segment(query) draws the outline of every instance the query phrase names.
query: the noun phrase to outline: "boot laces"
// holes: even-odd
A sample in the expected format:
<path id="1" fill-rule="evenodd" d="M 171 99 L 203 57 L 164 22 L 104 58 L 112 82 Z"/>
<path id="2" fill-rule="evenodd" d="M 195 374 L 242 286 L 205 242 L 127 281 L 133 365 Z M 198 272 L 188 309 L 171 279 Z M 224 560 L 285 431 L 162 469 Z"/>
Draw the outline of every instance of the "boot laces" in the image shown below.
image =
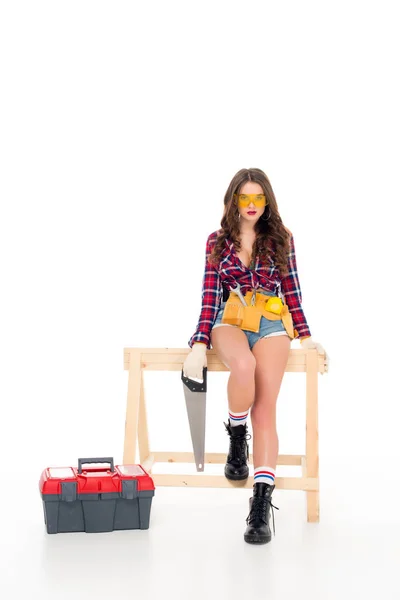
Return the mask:
<path id="1" fill-rule="evenodd" d="M 246 520 L 248 524 L 254 520 L 259 520 L 263 521 L 267 526 L 268 524 L 267 519 L 266 519 L 268 504 L 271 506 L 271 510 L 273 522 L 273 531 L 275 536 L 274 510 L 273 512 L 274 507 L 278 510 L 280 509 L 273 505 L 270 497 L 258 497 L 256 496 L 252 498 L 252 504 L 250 512 Z"/>
<path id="2" fill-rule="evenodd" d="M 231 459 L 238 459 L 244 461 L 249 460 L 249 448 L 246 440 L 251 440 L 251 434 L 247 433 L 245 435 L 237 436 L 230 436 L 230 453 Z"/>

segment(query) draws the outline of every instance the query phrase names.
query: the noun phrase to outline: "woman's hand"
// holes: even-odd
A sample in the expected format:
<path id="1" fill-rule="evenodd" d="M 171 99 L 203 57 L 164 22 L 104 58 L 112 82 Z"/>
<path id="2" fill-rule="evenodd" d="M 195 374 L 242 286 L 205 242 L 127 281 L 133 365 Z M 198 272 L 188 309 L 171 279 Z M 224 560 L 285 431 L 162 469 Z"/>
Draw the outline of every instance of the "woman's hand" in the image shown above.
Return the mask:
<path id="1" fill-rule="evenodd" d="M 207 344 L 195 342 L 193 345 L 191 350 L 188 354 L 184 362 L 183 367 L 183 373 L 185 377 L 192 379 L 203 380 L 203 367 L 207 367 L 207 355 L 206 357 Z"/>
<path id="2" fill-rule="evenodd" d="M 308 337 L 300 339 L 301 347 L 307 349 L 311 349 L 316 348 L 319 354 L 320 353 L 325 353 L 324 349 L 323 349 L 322 345 L 314 341 L 311 336 Z"/>
<path id="3" fill-rule="evenodd" d="M 311 336 L 301 339 L 300 340 L 301 348 L 306 349 L 317 349 L 317 353 L 325 355 L 325 362 L 326 370 L 328 370 L 329 362 L 329 357 L 322 345 L 319 343 L 314 341 Z"/>

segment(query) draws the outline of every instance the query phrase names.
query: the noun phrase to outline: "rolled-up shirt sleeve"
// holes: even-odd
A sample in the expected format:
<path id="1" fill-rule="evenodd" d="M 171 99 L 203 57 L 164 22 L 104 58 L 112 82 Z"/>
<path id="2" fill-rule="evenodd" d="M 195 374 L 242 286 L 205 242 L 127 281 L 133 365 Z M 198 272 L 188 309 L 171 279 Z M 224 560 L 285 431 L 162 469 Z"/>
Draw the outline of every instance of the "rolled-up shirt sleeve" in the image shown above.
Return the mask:
<path id="1" fill-rule="evenodd" d="M 208 260 L 212 250 L 209 236 L 206 243 L 205 264 L 204 273 L 202 283 L 201 309 L 195 333 L 191 337 L 188 342 L 190 348 L 197 342 L 201 342 L 207 344 L 207 349 L 211 349 L 211 330 L 217 316 L 221 302 L 222 290 L 220 275 L 216 267 L 210 264 Z"/>
<path id="2" fill-rule="evenodd" d="M 302 306 L 302 295 L 297 266 L 293 234 L 291 234 L 290 241 L 290 250 L 288 258 L 288 275 L 282 278 L 281 279 L 281 288 L 293 320 L 293 326 L 298 335 L 295 337 L 301 338 L 311 336 L 310 330 L 306 320 Z"/>

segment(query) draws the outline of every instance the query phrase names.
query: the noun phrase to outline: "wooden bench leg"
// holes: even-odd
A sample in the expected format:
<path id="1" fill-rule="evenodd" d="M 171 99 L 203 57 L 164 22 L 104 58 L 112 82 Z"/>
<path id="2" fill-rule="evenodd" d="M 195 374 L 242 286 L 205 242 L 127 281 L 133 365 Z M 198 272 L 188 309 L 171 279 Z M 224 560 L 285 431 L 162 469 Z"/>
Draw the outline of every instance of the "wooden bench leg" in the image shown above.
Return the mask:
<path id="1" fill-rule="evenodd" d="M 141 384 L 140 397 L 139 410 L 138 433 L 138 441 L 139 449 L 140 463 L 149 474 L 151 470 L 154 459 L 150 455 L 149 443 L 148 426 L 145 398 L 144 377 L 142 369 L 141 374 Z"/>
<path id="2" fill-rule="evenodd" d="M 137 439 L 140 401 L 142 385 L 141 364 L 141 355 L 140 350 L 130 349 L 130 356 L 128 382 L 128 387 L 126 411 L 124 448 L 123 461 L 124 464 L 135 464 Z"/>
<path id="3" fill-rule="evenodd" d="M 319 463 L 318 440 L 318 356 L 316 350 L 309 350 L 307 354 L 306 385 L 306 476 L 315 478 L 319 484 Z M 319 485 L 317 491 L 306 491 L 307 499 L 307 522 L 319 522 Z"/>

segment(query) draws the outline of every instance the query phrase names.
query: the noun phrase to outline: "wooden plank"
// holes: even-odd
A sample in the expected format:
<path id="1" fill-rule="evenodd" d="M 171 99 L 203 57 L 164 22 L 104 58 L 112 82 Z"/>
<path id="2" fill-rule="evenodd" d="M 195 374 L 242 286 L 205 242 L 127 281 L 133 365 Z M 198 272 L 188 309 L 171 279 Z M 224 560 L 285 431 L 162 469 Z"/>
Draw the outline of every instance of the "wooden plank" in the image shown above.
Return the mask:
<path id="1" fill-rule="evenodd" d="M 161 349 L 137 348 L 141 354 L 141 365 L 144 370 L 160 370 L 181 371 L 183 364 L 190 349 L 178 349 L 172 348 Z M 298 349 L 294 349 L 290 351 L 285 371 L 288 372 L 306 372 L 307 356 L 307 352 L 317 353 L 313 351 Z M 222 371 L 229 372 L 228 368 L 221 362 L 213 350 L 207 350 L 207 366 L 209 371 Z M 323 373 L 326 371 L 324 355 L 318 354 L 318 372 Z M 124 370 L 129 370 L 129 359 L 131 348 L 124 348 Z"/>
<path id="2" fill-rule="evenodd" d="M 154 482 L 155 486 L 188 487 L 236 488 L 253 488 L 253 477 L 249 477 L 246 481 L 234 481 L 228 480 L 225 476 L 215 475 L 205 475 L 201 474 L 197 475 L 171 474 L 152 473 L 151 476 Z M 278 489 L 295 490 L 307 491 L 306 490 L 318 490 L 318 480 L 313 478 L 293 477 L 275 477 L 275 486 Z"/>
<path id="3" fill-rule="evenodd" d="M 318 430 L 318 369 L 316 353 L 309 352 L 307 362 L 306 385 L 306 454 L 305 475 L 306 477 L 318 479 L 319 475 Z M 320 517 L 319 512 L 319 491 L 307 491 L 307 522 L 318 522 Z"/>
<path id="4" fill-rule="evenodd" d="M 143 461 L 141 459 L 140 463 L 143 468 L 147 473 L 151 474 L 152 469 L 155 462 L 154 457 L 155 456 L 151 454 L 147 456 Z"/>
<path id="5" fill-rule="evenodd" d="M 151 363 L 149 362 L 142 365 L 142 369 L 146 371 L 173 371 L 180 372 L 182 368 L 183 360 L 182 363 Z M 208 366 L 207 364 L 208 372 L 228 372 L 228 369 L 223 365 L 213 364 Z M 287 365 L 284 372 L 292 372 L 305 373 L 305 369 L 300 365 Z"/>
<path id="6" fill-rule="evenodd" d="M 138 423 L 142 378 L 141 374 L 140 357 L 140 350 L 136 349 L 131 349 L 130 354 L 130 361 L 128 381 L 128 386 L 126 410 L 125 431 L 124 449 L 123 460 L 124 464 L 135 464 Z"/>
<path id="7" fill-rule="evenodd" d="M 192 452 L 177 452 L 159 451 L 161 452 L 154 451 L 152 454 L 155 463 L 188 463 L 186 464 L 194 463 L 194 457 Z M 301 466 L 301 461 L 303 457 L 300 455 L 279 455 L 278 458 L 277 465 Z M 204 464 L 226 464 L 227 453 L 207 453 L 206 451 L 204 458 Z M 253 455 L 249 454 L 249 464 L 253 464 Z"/>
<path id="8" fill-rule="evenodd" d="M 141 375 L 140 398 L 139 409 L 138 432 L 138 441 L 140 461 L 145 457 L 146 457 L 150 454 L 149 445 L 148 426 L 146 405 L 145 400 L 145 394 L 143 374 L 143 370 L 141 368 Z"/>

